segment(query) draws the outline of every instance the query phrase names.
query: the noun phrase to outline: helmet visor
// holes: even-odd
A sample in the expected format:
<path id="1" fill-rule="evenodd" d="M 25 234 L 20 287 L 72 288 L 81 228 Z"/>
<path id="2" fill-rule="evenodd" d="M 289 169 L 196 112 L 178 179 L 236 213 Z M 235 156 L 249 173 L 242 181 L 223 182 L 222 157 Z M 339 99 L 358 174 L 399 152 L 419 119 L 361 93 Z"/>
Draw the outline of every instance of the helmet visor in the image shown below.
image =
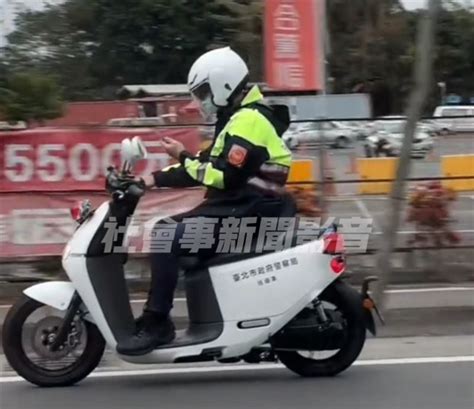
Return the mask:
<path id="1" fill-rule="evenodd" d="M 191 91 L 192 98 L 198 103 L 202 116 L 206 119 L 210 119 L 211 116 L 217 112 L 217 107 L 214 105 L 212 92 L 210 86 L 208 82 L 204 82 L 193 89 Z"/>
<path id="2" fill-rule="evenodd" d="M 206 81 L 191 90 L 191 93 L 194 99 L 198 101 L 203 101 L 208 99 L 211 98 L 212 94 L 210 86 L 208 82 Z"/>

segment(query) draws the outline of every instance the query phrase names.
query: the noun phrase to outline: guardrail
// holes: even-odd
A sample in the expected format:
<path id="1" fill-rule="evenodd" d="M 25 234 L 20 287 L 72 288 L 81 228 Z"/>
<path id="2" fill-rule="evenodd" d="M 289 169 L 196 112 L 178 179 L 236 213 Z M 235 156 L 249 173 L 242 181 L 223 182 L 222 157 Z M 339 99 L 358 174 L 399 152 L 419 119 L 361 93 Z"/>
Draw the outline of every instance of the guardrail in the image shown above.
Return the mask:
<path id="1" fill-rule="evenodd" d="M 71 128 L 136 128 L 154 128 L 207 127 L 211 127 L 215 126 L 215 123 L 207 122 L 173 122 L 175 123 L 159 124 L 152 126 L 111 126 L 106 124 L 86 123 L 80 123 L 73 125 L 66 125 L 56 126 L 52 125 L 53 128 L 62 128 L 66 129 Z M 402 115 L 398 116 L 379 117 L 325 117 L 301 119 L 295 119 L 290 121 L 290 124 L 311 123 L 319 123 L 335 121 L 336 122 L 364 122 L 387 121 L 399 121 L 407 119 Z M 435 121 L 465 119 L 474 118 L 474 115 L 461 115 L 457 116 L 424 116 L 419 118 L 419 121 L 424 121 L 428 120 Z M 0 132 L 19 132 L 25 129 L 9 130 L 0 129 Z M 136 117 L 139 118 L 148 118 L 146 117 Z"/>
<path id="2" fill-rule="evenodd" d="M 344 179 L 316 181 L 289 182 L 287 182 L 287 185 L 311 185 L 316 186 L 322 184 L 348 184 L 367 183 L 388 182 L 392 182 L 395 180 L 392 178 L 383 178 L 379 179 L 373 179 L 369 180 L 363 179 Z M 467 176 L 439 177 L 418 177 L 404 179 L 408 182 L 429 181 L 447 180 L 474 179 L 474 175 L 465 175 Z"/>

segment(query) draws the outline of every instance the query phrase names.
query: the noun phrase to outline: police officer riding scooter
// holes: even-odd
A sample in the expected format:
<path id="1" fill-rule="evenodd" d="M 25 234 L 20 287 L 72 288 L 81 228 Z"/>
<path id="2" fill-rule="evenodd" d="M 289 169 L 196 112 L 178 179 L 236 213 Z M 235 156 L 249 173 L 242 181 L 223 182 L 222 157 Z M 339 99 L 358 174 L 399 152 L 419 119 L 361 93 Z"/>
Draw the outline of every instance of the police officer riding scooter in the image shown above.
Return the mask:
<path id="1" fill-rule="evenodd" d="M 141 355 L 149 353 L 158 346 L 171 342 L 175 336 L 175 329 L 170 317 L 180 264 L 180 259 L 189 254 L 189 250 L 181 248 L 179 243 L 186 229 L 185 219 L 201 217 L 222 219 L 228 217 L 240 218 L 245 217 L 292 217 L 296 212 L 294 202 L 284 189 L 292 158 L 291 154 L 281 137 L 289 125 L 288 107 L 264 105 L 262 92 L 255 86 L 248 90 L 249 70 L 243 59 L 229 47 L 208 51 L 198 58 L 192 66 L 188 76 L 188 86 L 193 98 L 199 105 L 202 113 L 206 118 L 215 115 L 217 119 L 213 142 L 209 148 L 195 155 L 186 151 L 181 143 L 170 138 L 163 138 L 164 150 L 179 163 L 144 177 L 144 183 L 148 188 L 205 186 L 207 191 L 205 200 L 193 210 L 171 217 L 177 223 L 171 251 L 166 253 L 151 253 L 151 266 L 152 276 L 149 296 L 142 315 L 137 321 L 135 335 L 117 346 L 117 351 L 124 355 Z M 205 259 L 212 256 L 216 250 L 215 246 L 192 255 Z M 159 237 L 166 226 L 162 220 L 156 224 L 153 230 L 153 237 Z"/>

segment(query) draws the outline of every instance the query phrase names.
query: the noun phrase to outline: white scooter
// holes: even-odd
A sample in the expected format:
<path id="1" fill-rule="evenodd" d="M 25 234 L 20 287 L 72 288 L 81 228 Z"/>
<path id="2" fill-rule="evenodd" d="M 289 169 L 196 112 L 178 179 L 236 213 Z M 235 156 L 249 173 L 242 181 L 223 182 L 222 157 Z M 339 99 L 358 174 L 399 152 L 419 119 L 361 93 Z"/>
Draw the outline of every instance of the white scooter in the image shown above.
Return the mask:
<path id="1" fill-rule="evenodd" d="M 264 254 L 222 254 L 204 262 L 188 257 L 184 259 L 185 283 L 189 325 L 187 329 L 178 331 L 175 340 L 143 356 L 117 356 L 125 361 L 142 364 L 218 361 L 223 363 L 273 361 L 279 360 L 291 370 L 303 376 L 331 376 L 345 370 L 356 360 L 365 342 L 367 328 L 375 335 L 375 326 L 372 314 L 375 306 L 368 294 L 368 285 L 374 278 L 366 278 L 361 294 L 340 279 L 346 266 L 341 246 L 341 237 L 333 227 L 321 233 L 320 239 L 281 251 Z M 82 380 L 98 366 L 106 346 L 114 351 L 120 341 L 132 336 L 135 328 L 124 272 L 125 255 L 104 251 L 105 224 L 112 220 L 124 227 L 144 192 L 139 183 L 128 177 L 135 163 L 146 156 L 146 150 L 138 138 L 122 141 L 123 179 L 117 171 L 109 172 L 108 189 L 113 197 L 93 211 L 86 202 L 72 213 L 80 224 L 64 250 L 62 262 L 70 282 L 45 282 L 26 289 L 23 296 L 9 311 L 3 327 L 3 349 L 9 364 L 21 376 L 32 383 L 42 386 L 67 386 Z M 121 245 L 124 237 L 119 237 L 114 244 Z"/>

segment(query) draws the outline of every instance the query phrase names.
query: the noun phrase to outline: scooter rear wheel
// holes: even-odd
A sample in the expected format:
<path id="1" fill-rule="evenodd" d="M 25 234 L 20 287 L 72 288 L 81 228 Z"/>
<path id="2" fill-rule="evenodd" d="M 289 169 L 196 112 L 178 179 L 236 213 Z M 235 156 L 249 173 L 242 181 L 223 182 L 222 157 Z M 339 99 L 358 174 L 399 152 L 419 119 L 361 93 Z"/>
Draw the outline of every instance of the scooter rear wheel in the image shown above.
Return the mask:
<path id="1" fill-rule="evenodd" d="M 48 387 L 69 386 L 81 381 L 95 369 L 102 358 L 105 347 L 105 341 L 97 327 L 93 324 L 78 317 L 74 321 L 72 329 L 67 338 L 67 343 L 57 351 L 52 351 L 50 347 L 61 324 L 62 319 L 58 312 L 24 295 L 8 312 L 2 330 L 3 349 L 8 362 L 13 369 L 21 376 L 28 381 L 39 386 Z M 37 322 L 26 322 L 36 317 Z"/>
<path id="2" fill-rule="evenodd" d="M 334 376 L 348 368 L 358 357 L 364 345 L 366 337 L 366 328 L 363 315 L 362 305 L 362 301 L 359 293 L 342 281 L 336 281 L 322 293 L 319 299 L 334 305 L 342 314 L 347 324 L 347 333 L 345 344 L 337 351 L 333 351 L 330 357 L 319 359 L 313 358 L 310 351 L 290 351 L 278 351 L 277 354 L 281 362 L 290 370 L 304 377 L 311 377 Z"/>

